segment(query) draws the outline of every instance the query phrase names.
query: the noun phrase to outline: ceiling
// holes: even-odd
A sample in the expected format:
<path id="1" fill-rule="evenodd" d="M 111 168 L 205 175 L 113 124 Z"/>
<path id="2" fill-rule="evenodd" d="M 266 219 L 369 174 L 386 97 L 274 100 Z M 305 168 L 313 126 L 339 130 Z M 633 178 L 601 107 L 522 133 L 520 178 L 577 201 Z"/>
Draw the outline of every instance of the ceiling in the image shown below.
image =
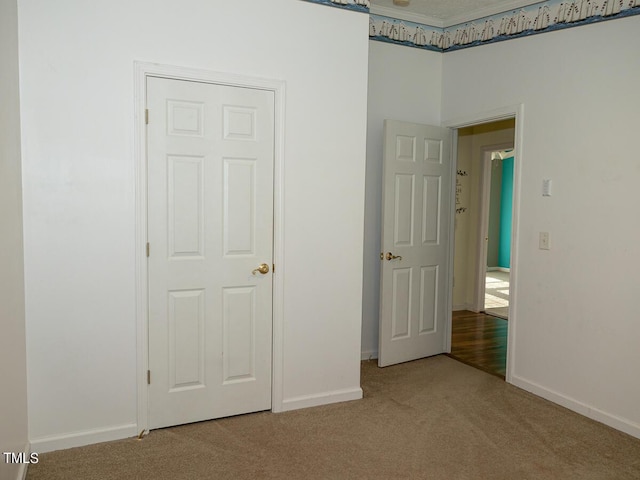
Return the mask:
<path id="1" fill-rule="evenodd" d="M 410 0 L 410 5 L 406 7 L 399 7 L 394 5 L 392 0 L 371 0 L 371 13 L 402 19 L 439 27 L 446 27 L 515 9 L 542 2 L 539 0 Z"/>

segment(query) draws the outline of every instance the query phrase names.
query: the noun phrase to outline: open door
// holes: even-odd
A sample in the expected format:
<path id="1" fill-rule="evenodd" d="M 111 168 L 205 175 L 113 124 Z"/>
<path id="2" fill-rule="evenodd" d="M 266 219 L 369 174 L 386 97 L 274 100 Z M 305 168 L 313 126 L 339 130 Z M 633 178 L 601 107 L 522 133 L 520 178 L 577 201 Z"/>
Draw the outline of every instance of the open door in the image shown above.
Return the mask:
<path id="1" fill-rule="evenodd" d="M 449 309 L 448 303 L 450 231 L 451 210 L 452 162 L 451 156 L 452 134 L 451 129 L 389 120 L 384 121 L 383 219 L 380 317 L 379 328 L 379 366 L 385 366 L 443 353 L 446 346 L 446 322 Z"/>

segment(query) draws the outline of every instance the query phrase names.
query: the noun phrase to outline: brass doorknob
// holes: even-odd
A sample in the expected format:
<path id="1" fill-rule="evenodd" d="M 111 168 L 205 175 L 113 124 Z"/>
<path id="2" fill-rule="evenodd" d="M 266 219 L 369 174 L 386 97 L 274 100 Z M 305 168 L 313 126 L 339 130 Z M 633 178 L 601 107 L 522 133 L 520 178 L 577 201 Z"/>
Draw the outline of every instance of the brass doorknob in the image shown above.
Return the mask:
<path id="1" fill-rule="evenodd" d="M 259 267 L 253 270 L 252 273 L 254 276 L 258 272 L 264 275 L 268 273 L 270 269 L 269 268 L 268 264 L 264 263 L 262 263 Z"/>
<path id="2" fill-rule="evenodd" d="M 402 260 L 402 256 L 397 256 L 392 254 L 391 252 L 387 252 L 386 257 L 387 260 L 390 261 L 395 259 Z"/>

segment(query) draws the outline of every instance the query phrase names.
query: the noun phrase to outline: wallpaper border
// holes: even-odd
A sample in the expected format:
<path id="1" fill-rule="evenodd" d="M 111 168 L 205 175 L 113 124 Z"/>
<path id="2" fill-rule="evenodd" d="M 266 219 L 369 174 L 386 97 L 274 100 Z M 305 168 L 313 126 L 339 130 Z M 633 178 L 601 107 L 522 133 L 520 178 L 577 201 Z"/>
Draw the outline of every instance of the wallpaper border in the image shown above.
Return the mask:
<path id="1" fill-rule="evenodd" d="M 512 10 L 444 28 L 379 15 L 371 14 L 369 35 L 371 40 L 379 41 L 446 53 L 452 51 L 508 40 L 616 19 L 629 17 L 640 14 L 640 0 L 548 0 L 520 9 Z"/>
<path id="2" fill-rule="evenodd" d="M 443 47 L 438 45 L 443 39 L 443 28 L 428 25 L 375 14 L 371 14 L 369 21 L 369 38 L 373 40 L 429 50 L 443 52 Z"/>
<path id="3" fill-rule="evenodd" d="M 303 0 L 309 2 L 324 5 L 346 9 L 365 13 L 369 13 L 370 5 L 370 0 Z"/>

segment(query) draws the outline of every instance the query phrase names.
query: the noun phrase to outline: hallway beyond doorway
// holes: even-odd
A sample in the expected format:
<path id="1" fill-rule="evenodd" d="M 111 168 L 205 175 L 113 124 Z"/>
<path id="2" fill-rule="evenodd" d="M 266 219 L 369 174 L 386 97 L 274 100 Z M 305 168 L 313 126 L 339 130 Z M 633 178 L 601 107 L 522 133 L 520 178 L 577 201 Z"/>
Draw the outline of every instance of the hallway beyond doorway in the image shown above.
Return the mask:
<path id="1" fill-rule="evenodd" d="M 457 360 L 496 376 L 505 380 L 508 324 L 507 320 L 481 313 L 477 313 L 466 310 L 452 312 L 452 335 L 450 356 Z"/>
<path id="2" fill-rule="evenodd" d="M 486 271 L 485 302 L 485 312 L 490 315 L 496 316 L 504 319 L 508 319 L 509 301 L 509 295 L 510 273 L 498 270 Z"/>

